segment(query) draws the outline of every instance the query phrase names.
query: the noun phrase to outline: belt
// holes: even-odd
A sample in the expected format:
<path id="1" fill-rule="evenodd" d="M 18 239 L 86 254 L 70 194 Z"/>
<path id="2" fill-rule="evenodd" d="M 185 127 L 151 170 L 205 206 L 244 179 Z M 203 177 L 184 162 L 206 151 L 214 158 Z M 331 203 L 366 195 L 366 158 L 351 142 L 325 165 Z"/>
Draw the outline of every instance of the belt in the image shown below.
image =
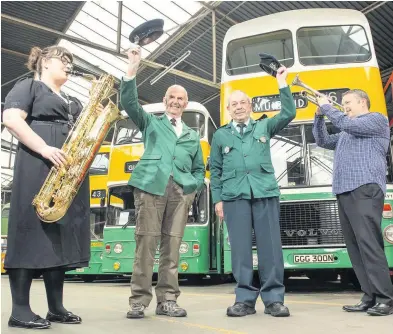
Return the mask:
<path id="1" fill-rule="evenodd" d="M 37 123 L 49 124 L 58 123 L 63 124 L 67 124 L 70 122 L 63 120 L 58 119 L 44 120 L 39 120 L 33 119 L 32 122 Z"/>
<path id="2" fill-rule="evenodd" d="M 33 124 L 40 124 L 57 125 L 62 126 L 62 133 L 66 136 L 69 132 L 72 126 L 68 121 L 56 119 L 50 120 L 34 120 L 33 118 L 32 123 Z"/>

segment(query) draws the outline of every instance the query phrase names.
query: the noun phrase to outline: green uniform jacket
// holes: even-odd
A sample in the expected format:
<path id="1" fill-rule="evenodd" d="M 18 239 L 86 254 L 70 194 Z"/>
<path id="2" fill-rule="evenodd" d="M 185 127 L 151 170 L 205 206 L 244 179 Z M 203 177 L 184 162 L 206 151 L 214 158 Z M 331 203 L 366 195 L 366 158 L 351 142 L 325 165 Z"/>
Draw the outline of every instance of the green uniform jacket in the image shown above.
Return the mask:
<path id="1" fill-rule="evenodd" d="M 281 103 L 282 107 L 280 113 L 271 118 L 266 118 L 256 121 L 251 119 L 242 137 L 232 124 L 232 121 L 228 124 L 221 127 L 216 131 L 213 137 L 210 158 L 210 165 L 212 197 L 214 204 L 221 201 L 227 201 L 237 199 L 251 199 L 251 188 L 253 193 L 254 198 L 263 198 L 279 196 L 280 194 L 271 159 L 270 146 L 270 139 L 290 123 L 295 117 L 296 113 L 296 109 L 291 92 L 288 86 L 280 90 Z"/>
<path id="2" fill-rule="evenodd" d="M 145 151 L 143 155 L 135 168 L 129 181 L 129 185 L 155 195 L 164 195 L 171 173 L 175 182 L 183 187 L 184 194 L 188 194 L 201 189 L 204 183 L 205 169 L 200 142 L 200 138 L 198 133 L 189 127 L 183 122 L 183 132 L 178 138 L 172 125 L 165 114 L 159 117 L 145 112 L 138 102 L 136 83 L 136 79 L 128 81 L 122 81 L 120 89 L 120 100 L 121 104 L 131 119 L 142 132 Z"/>

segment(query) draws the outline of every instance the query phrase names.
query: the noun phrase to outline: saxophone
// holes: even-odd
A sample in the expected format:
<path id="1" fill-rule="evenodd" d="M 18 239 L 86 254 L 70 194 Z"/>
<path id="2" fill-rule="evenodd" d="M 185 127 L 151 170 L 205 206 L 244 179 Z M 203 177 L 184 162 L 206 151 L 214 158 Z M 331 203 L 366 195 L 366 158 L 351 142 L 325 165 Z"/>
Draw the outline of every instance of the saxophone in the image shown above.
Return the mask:
<path id="1" fill-rule="evenodd" d="M 97 81 L 95 77 L 89 74 L 74 71 L 70 74 L 82 76 L 93 82 L 89 96 L 89 103 L 85 106 L 63 144 L 62 149 L 65 153 L 66 157 L 66 162 L 62 168 L 52 167 L 44 183 L 39 192 L 34 198 L 32 203 L 38 216 L 43 222 L 50 223 L 56 222 L 64 216 L 69 208 L 86 176 L 95 156 L 113 123 L 122 117 L 120 112 L 116 105 L 108 98 L 112 95 L 114 83 L 114 77 L 107 74 L 102 75 Z M 97 111 L 98 105 L 104 101 L 109 101 L 102 112 Z"/>

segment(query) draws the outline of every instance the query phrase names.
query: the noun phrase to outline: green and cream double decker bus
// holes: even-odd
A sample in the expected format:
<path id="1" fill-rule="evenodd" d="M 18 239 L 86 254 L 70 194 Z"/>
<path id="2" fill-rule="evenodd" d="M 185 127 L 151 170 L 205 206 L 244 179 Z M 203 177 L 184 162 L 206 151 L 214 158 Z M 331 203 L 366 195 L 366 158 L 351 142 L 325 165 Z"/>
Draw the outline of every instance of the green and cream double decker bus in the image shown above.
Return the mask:
<path id="1" fill-rule="evenodd" d="M 221 99 L 221 125 L 230 122 L 225 103 L 231 91 L 239 89 L 245 91 L 252 99 L 252 117 L 258 120 L 264 113 L 268 118 L 276 115 L 280 108 L 280 104 L 276 79 L 261 71 L 259 53 L 273 54 L 288 70 L 288 84 L 298 73 L 301 81 L 314 89 L 326 94 L 339 103 L 343 92 L 357 88 L 367 92 L 371 101 L 371 110 L 387 116 L 382 84 L 369 24 L 365 16 L 360 11 L 337 9 L 307 9 L 279 13 L 258 18 L 232 26 L 226 33 L 223 48 Z M 333 152 L 317 146 L 312 133 L 312 127 L 316 106 L 305 98 L 302 87 L 295 86 L 291 88 L 297 110 L 296 117 L 290 125 L 273 138 L 269 138 L 275 174 L 281 191 L 280 204 L 280 225 L 286 274 L 305 274 L 311 278 L 326 280 L 335 279 L 340 275 L 343 280 L 348 279 L 356 282 L 341 230 L 336 199 L 332 192 Z M 393 213 L 392 154 L 389 150 L 386 175 L 388 186 L 383 213 L 382 230 L 389 267 L 393 269 Z M 230 245 L 224 223 L 224 273 L 231 272 Z M 338 130 L 328 123 L 328 132 L 334 133 Z M 254 248 L 254 266 L 259 261 Z"/>

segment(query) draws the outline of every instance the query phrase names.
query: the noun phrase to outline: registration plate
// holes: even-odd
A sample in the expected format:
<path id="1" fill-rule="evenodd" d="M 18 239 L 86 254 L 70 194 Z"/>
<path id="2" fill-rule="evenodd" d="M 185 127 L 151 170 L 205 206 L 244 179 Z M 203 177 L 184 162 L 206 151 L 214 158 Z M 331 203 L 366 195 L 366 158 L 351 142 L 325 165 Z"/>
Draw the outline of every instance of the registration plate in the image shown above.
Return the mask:
<path id="1" fill-rule="evenodd" d="M 100 189 L 102 190 L 93 190 L 91 193 L 91 198 L 105 198 L 106 196 L 106 190 L 104 189 Z"/>
<path id="2" fill-rule="evenodd" d="M 294 263 L 334 263 L 336 257 L 332 254 L 295 254 L 294 257 Z"/>
<path id="3" fill-rule="evenodd" d="M 264 112 L 277 111 L 281 110 L 281 106 L 280 95 L 269 95 L 265 96 L 257 96 L 252 98 L 252 108 L 253 112 Z M 338 89 L 320 90 L 319 92 L 326 95 L 333 101 L 341 104 L 342 98 L 343 93 L 349 90 L 348 88 L 342 88 Z M 292 93 L 294 100 L 296 108 L 299 109 L 306 108 L 309 102 L 304 94 L 307 91 L 302 91 L 300 92 Z"/>
<path id="4" fill-rule="evenodd" d="M 281 104 L 280 95 L 271 95 L 267 96 L 258 96 L 252 98 L 252 108 L 253 112 L 262 112 L 277 111 L 281 110 Z M 293 93 L 294 102 L 297 109 L 304 108 L 308 107 L 308 100 L 303 96 L 299 93 Z"/>
<path id="5" fill-rule="evenodd" d="M 125 165 L 125 173 L 132 173 L 134 170 L 138 162 L 137 161 L 134 161 L 130 162 L 126 162 Z"/>
<path id="6" fill-rule="evenodd" d="M 84 272 L 84 268 L 78 268 L 77 267 L 76 272 Z"/>

